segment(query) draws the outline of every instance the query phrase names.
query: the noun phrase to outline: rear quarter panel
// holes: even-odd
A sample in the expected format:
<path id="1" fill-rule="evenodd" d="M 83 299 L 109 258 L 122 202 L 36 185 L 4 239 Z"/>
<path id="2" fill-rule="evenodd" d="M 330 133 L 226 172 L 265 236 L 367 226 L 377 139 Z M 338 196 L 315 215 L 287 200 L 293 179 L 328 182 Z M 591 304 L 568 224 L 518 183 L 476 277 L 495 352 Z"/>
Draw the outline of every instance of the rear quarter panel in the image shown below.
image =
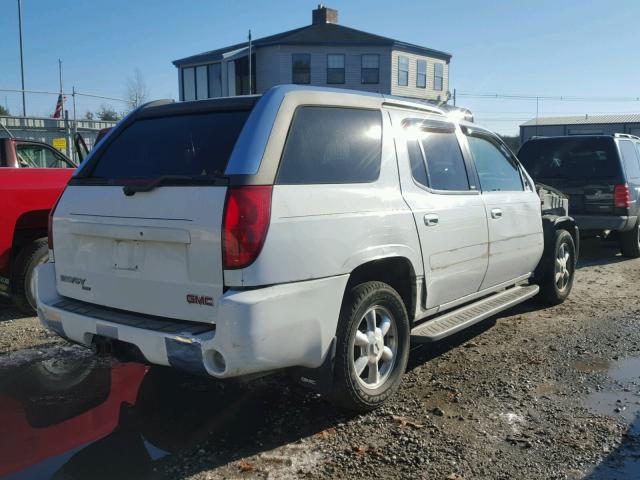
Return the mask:
<path id="1" fill-rule="evenodd" d="M 408 258 L 413 265 L 416 275 L 422 275 L 421 253 L 412 213 L 403 198 L 400 190 L 395 147 L 388 115 L 383 111 L 383 134 L 381 168 L 379 179 L 373 183 L 310 185 L 275 185 L 273 191 L 270 227 L 261 253 L 253 264 L 242 270 L 225 270 L 225 284 L 229 286 L 257 286 L 314 279 L 349 273 L 358 266 L 371 260 L 387 257 L 400 256 Z"/>

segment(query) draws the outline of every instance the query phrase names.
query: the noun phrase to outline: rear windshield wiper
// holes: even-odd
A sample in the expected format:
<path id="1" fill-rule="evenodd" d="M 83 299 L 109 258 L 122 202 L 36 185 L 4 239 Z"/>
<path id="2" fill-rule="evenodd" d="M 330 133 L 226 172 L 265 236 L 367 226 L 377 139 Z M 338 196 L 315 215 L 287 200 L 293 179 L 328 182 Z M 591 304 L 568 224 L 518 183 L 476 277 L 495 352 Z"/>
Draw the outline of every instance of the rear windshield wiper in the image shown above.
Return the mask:
<path id="1" fill-rule="evenodd" d="M 127 196 L 131 196 L 138 192 L 148 192 L 163 184 L 172 183 L 180 184 L 185 183 L 208 184 L 221 182 L 221 184 L 228 185 L 229 178 L 221 175 L 207 175 L 197 176 L 175 175 L 163 175 L 144 184 L 127 185 L 123 186 L 123 193 Z"/>

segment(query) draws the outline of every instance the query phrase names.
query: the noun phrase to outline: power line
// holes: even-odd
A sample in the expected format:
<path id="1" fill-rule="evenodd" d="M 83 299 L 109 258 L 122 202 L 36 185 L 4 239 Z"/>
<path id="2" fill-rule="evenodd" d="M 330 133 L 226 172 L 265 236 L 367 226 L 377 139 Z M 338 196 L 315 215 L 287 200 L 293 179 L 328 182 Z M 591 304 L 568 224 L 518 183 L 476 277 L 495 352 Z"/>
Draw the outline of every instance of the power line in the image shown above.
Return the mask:
<path id="1" fill-rule="evenodd" d="M 484 99 L 526 100 L 539 101 L 578 101 L 585 102 L 589 101 L 598 102 L 640 102 L 640 96 L 616 97 L 592 96 L 594 97 L 584 96 L 570 96 L 560 95 L 550 96 L 546 95 L 518 94 L 487 93 L 477 92 L 457 92 L 458 96 L 469 98 Z"/>

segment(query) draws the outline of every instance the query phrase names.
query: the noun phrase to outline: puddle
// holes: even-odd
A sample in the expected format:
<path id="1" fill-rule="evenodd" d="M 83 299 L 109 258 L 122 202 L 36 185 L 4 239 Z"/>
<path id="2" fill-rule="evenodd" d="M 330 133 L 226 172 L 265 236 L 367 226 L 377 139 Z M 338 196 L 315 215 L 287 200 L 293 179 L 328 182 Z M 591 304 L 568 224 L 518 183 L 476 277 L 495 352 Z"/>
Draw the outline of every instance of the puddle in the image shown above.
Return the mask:
<path id="1" fill-rule="evenodd" d="M 120 363 L 109 358 L 67 356 L 53 358 L 24 365 L 0 368 L 0 477 L 8 479 L 85 479 L 118 478 L 159 479 L 175 477 L 157 466 L 162 459 L 188 449 L 190 455 L 195 449 L 210 469 L 234 462 L 245 456 L 259 454 L 311 435 L 340 420 L 325 403 L 305 391 L 289 390 L 276 380 L 259 380 L 249 383 L 225 383 L 206 378 L 186 376 L 173 370 L 134 363 Z M 297 407 L 286 406 L 285 393 Z M 207 444 L 206 451 L 193 448 Z"/>
<path id="2" fill-rule="evenodd" d="M 584 359 L 579 359 L 572 362 L 571 365 L 574 369 L 584 373 L 603 372 L 608 370 L 610 366 L 611 362 L 600 358 L 582 358 Z"/>
<path id="3" fill-rule="evenodd" d="M 623 360 L 609 362 L 606 371 L 607 381 L 599 384 L 597 389 L 583 399 L 583 404 L 591 410 L 601 414 L 615 417 L 628 426 L 627 433 L 622 442 L 587 478 L 604 480 L 640 478 L 640 357 L 631 357 Z M 599 368 L 591 371 L 600 372 Z"/>

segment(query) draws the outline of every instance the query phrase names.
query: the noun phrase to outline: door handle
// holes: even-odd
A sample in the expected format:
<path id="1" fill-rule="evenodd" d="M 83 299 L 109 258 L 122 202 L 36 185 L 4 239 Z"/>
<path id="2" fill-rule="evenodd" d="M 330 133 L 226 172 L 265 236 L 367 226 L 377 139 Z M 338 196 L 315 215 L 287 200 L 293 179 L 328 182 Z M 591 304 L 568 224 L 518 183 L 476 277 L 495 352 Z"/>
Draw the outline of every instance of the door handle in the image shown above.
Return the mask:
<path id="1" fill-rule="evenodd" d="M 502 218 L 503 214 L 502 210 L 498 208 L 495 208 L 491 210 L 491 218 L 494 219 L 498 219 Z"/>
<path id="2" fill-rule="evenodd" d="M 438 215 L 434 214 L 426 214 L 424 217 L 424 222 L 426 226 L 434 226 L 438 224 L 439 220 L 439 219 Z"/>

